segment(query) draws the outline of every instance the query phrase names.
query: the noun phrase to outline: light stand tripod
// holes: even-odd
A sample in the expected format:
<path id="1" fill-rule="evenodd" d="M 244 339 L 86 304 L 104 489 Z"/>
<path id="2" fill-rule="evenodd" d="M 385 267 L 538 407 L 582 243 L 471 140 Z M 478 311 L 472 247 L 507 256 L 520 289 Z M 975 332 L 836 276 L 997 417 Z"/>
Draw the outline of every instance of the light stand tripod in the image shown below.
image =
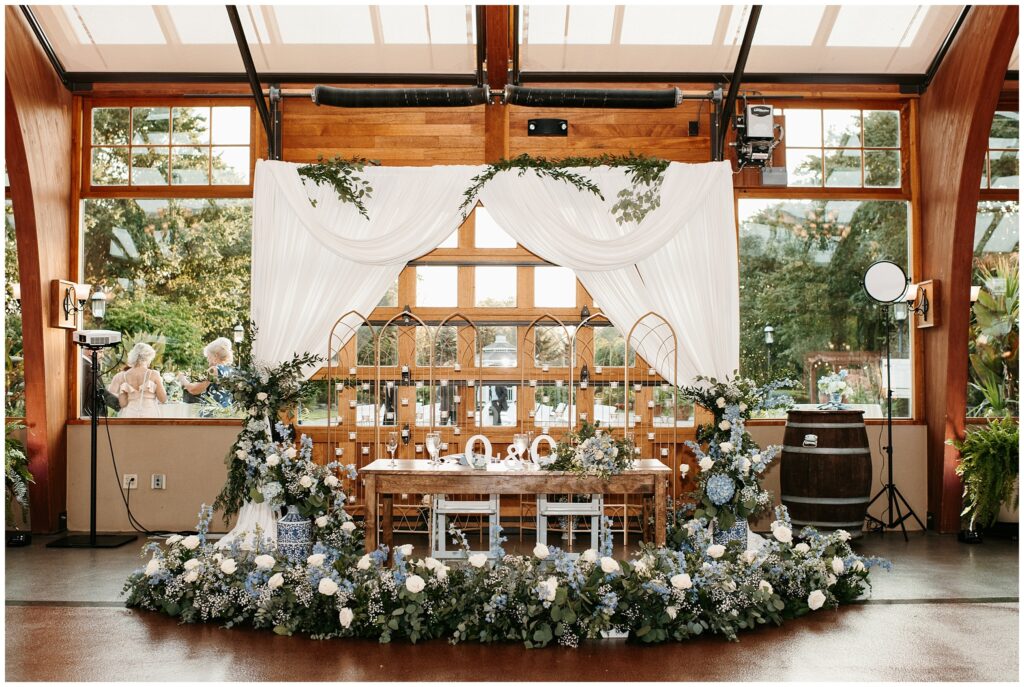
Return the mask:
<path id="1" fill-rule="evenodd" d="M 867 519 L 877 524 L 882 530 L 900 527 L 903 533 L 905 540 L 909 541 L 905 524 L 906 519 L 913 517 L 923 529 L 927 529 L 894 483 L 893 448 L 893 427 L 892 412 L 893 400 L 890 340 L 890 334 L 891 324 L 889 316 L 889 305 L 883 305 L 886 346 L 887 423 L 887 441 L 886 452 L 888 467 L 887 481 L 868 504 L 868 508 L 883 495 L 887 496 L 888 506 L 886 514 L 887 522 L 867 514 Z M 906 510 L 905 514 L 901 508 L 901 502 Z"/>
<path id="2" fill-rule="evenodd" d="M 96 530 L 97 510 L 97 446 L 99 415 L 106 405 L 100 379 L 98 354 L 101 346 L 81 345 L 91 353 L 91 369 L 90 376 L 92 393 L 90 399 L 91 431 L 90 461 L 90 529 L 87 535 L 68 535 L 47 544 L 47 548 L 115 548 L 136 540 L 137 535 L 97 534 Z"/>

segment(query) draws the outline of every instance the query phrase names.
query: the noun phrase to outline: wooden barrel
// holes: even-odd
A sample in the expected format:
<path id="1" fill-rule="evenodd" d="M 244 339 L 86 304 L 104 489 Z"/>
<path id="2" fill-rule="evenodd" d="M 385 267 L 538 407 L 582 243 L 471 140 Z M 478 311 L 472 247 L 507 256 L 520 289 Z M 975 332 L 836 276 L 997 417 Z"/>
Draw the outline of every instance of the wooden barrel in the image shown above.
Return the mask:
<path id="1" fill-rule="evenodd" d="M 824 531 L 844 529 L 856 537 L 861 535 L 872 484 L 872 466 L 870 449 L 862 410 L 789 410 L 781 459 L 781 501 L 788 508 L 795 530 L 808 525 Z"/>

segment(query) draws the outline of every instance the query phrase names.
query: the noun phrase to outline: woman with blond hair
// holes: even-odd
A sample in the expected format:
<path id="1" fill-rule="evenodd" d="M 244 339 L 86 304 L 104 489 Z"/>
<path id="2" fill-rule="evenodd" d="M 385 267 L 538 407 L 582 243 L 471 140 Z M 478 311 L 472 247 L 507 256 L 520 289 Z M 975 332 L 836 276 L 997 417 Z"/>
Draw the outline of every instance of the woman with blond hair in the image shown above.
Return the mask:
<path id="1" fill-rule="evenodd" d="M 140 417 L 158 417 L 160 412 L 158 403 L 166 403 L 167 396 L 161 376 L 157 371 L 149 368 L 156 356 L 154 348 L 148 344 L 139 342 L 132 348 L 127 357 L 128 369 L 115 374 L 107 390 L 118 397 L 120 408 L 119 417 L 125 418 Z"/>
<path id="2" fill-rule="evenodd" d="M 208 362 L 207 379 L 192 382 L 183 374 L 179 374 L 178 380 L 184 389 L 194 400 L 190 402 L 212 403 L 224 408 L 231 405 L 232 399 L 229 391 L 218 385 L 216 379 L 228 376 L 232 373 L 233 354 L 231 341 L 225 337 L 219 337 L 203 348 L 203 354 Z"/>

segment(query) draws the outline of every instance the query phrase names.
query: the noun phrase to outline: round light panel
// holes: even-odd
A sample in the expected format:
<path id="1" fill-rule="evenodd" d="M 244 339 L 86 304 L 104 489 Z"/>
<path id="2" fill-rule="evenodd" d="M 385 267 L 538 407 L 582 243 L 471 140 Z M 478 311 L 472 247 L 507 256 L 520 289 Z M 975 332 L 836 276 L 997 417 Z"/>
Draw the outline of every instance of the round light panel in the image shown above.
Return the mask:
<path id="1" fill-rule="evenodd" d="M 879 303 L 892 303 L 898 301 L 905 293 L 909 282 L 905 273 L 899 265 L 891 261 L 881 260 L 871 264 L 864 274 L 863 285 L 868 296 Z"/>

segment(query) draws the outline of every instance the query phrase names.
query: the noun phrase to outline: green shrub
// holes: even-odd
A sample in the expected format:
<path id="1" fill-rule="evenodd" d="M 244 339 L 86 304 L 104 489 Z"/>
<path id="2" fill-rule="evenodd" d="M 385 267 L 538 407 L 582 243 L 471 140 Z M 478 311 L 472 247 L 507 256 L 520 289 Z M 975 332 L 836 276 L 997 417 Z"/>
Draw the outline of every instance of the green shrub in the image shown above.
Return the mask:
<path id="1" fill-rule="evenodd" d="M 1019 496 L 1013 496 L 1014 483 L 1019 474 L 1019 426 L 1014 418 L 1004 418 L 991 421 L 987 426 L 967 432 L 963 441 L 949 441 L 961 454 L 960 463 L 955 470 L 964 482 L 964 509 L 961 515 L 970 517 L 969 529 L 974 530 L 976 526 L 985 527 L 995 523 L 1001 504 L 1013 498 L 1012 509 L 1018 509 Z"/>

